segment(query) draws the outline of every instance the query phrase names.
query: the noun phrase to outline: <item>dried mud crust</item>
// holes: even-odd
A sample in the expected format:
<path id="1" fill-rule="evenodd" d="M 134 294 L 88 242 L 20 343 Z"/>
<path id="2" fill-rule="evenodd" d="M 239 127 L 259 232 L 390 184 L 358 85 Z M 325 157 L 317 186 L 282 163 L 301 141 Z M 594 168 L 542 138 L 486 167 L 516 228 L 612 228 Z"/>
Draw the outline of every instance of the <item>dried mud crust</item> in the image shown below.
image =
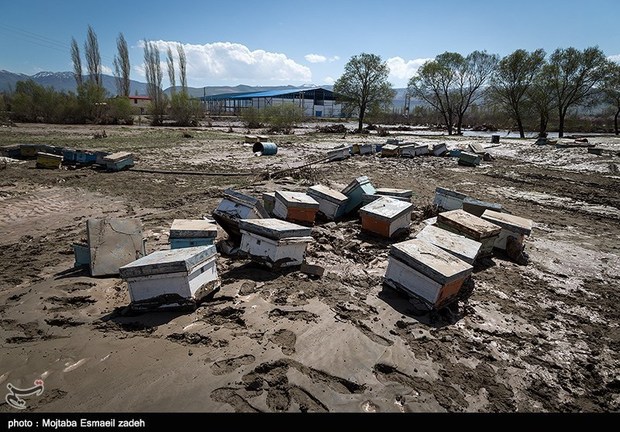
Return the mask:
<path id="1" fill-rule="evenodd" d="M 584 154 L 584 149 L 532 151 L 530 142 L 514 140 L 489 150 L 495 159 L 476 168 L 459 167 L 453 158 L 428 156 L 406 159 L 359 156 L 269 178 L 261 175 L 307 161 L 343 141 L 324 134 L 274 137 L 280 146 L 277 157 L 254 157 L 242 143 L 244 130 L 216 135 L 197 129 L 189 141 L 172 131 L 155 146 L 134 142 L 139 165 L 160 169 L 247 170 L 253 174 L 243 177 L 196 176 L 131 172 L 105 173 L 90 170 L 34 170 L 34 161 L 6 165 L 0 184 L 0 307 L 4 378 L 25 382 L 47 371 L 46 395 L 30 405 L 32 411 L 119 410 L 131 399 L 132 409 L 259 412 L 338 411 L 598 412 L 620 410 L 620 337 L 617 282 L 620 278 L 620 248 L 615 240 L 620 234 L 620 178 L 606 167 L 615 160 Z M 143 222 L 148 252 L 166 247 L 169 227 L 174 218 L 208 218 L 228 186 L 257 197 L 273 189 L 303 191 L 317 180 L 338 190 L 360 175 L 368 175 L 375 186 L 412 189 L 415 208 L 412 232 L 421 226 L 421 216 L 438 186 L 454 189 L 479 199 L 501 203 L 505 210 L 536 222 L 525 247 L 530 262 L 523 267 L 498 254 L 473 273 L 474 288 L 467 301 L 434 316 L 419 313 L 406 296 L 382 285 L 390 242 L 360 233 L 358 218 L 316 223 L 306 257 L 326 269 L 323 276 L 315 279 L 294 269 L 275 272 L 223 254 L 217 258 L 222 284 L 220 291 L 193 312 L 123 315 L 129 301 L 126 286 L 119 278 L 96 278 L 74 271 L 71 244 L 83 237 L 86 218 L 107 216 L 136 217 Z M 22 126 L 23 142 L 55 136 L 68 140 L 85 140 L 88 128 L 53 127 L 44 135 L 41 127 Z M 108 132 L 97 144 L 129 151 L 138 132 L 130 129 Z M 421 142 L 446 142 L 450 148 L 463 148 L 475 138 L 417 138 Z M 66 373 L 60 358 L 87 359 Z M 85 382 L 97 386 L 102 397 L 93 402 Z M 353 136 L 350 143 L 368 140 L 381 144 L 386 138 Z M 620 145 L 618 139 L 602 137 L 601 144 Z M 181 397 L 191 385 L 196 398 Z M 165 397 L 171 390 L 184 405 Z M 560 155 L 563 163 L 551 163 Z"/>

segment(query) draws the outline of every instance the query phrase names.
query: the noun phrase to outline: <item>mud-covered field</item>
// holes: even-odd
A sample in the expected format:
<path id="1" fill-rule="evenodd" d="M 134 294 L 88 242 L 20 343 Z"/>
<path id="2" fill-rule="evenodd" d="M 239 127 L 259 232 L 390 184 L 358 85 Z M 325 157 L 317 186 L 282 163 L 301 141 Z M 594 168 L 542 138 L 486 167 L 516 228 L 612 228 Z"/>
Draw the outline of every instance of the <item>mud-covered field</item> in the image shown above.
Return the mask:
<path id="1" fill-rule="evenodd" d="M 242 142 L 247 131 L 235 125 L 188 129 L 137 127 L 105 127 L 105 139 L 92 138 L 101 128 L 20 124 L 0 130 L 0 146 L 40 142 L 63 147 L 134 151 L 136 170 L 107 173 L 91 168 L 52 170 L 35 169 L 35 160 L 0 162 L 0 387 L 30 388 L 37 379 L 44 380 L 44 393 L 26 397 L 27 411 L 62 412 L 607 412 L 620 410 L 620 293 L 620 156 L 590 154 L 584 149 L 534 145 L 534 139 L 502 139 L 496 146 L 487 138 L 392 133 L 391 137 L 428 144 L 445 142 L 451 150 L 478 141 L 494 159 L 475 167 L 458 166 L 456 158 L 427 156 L 408 159 L 358 155 L 343 161 L 316 163 L 332 146 L 365 142 L 385 143 L 386 136 L 317 133 L 311 124 L 290 134 L 270 137 L 279 147 L 275 156 L 254 156 L 251 146 Z M 390 242 L 361 232 L 358 218 L 315 225 L 306 259 L 325 268 L 325 275 L 316 279 L 295 269 L 274 272 L 242 259 L 220 254 L 216 265 L 223 284 L 213 297 L 191 312 L 124 313 L 130 301 L 125 281 L 116 277 L 95 278 L 75 269 L 71 244 L 83 238 L 88 217 L 132 217 L 142 221 L 147 252 L 168 248 L 168 230 L 173 219 L 210 217 L 228 187 L 260 198 L 263 192 L 278 190 L 304 191 L 317 182 L 340 190 L 359 175 L 368 175 L 374 186 L 412 189 L 415 208 L 410 238 L 422 227 L 437 186 L 453 189 L 479 199 L 500 203 L 505 210 L 534 221 L 534 228 L 525 245 L 531 261 L 521 266 L 498 254 L 475 269 L 470 300 L 437 314 L 420 313 L 404 295 L 382 284 Z M 620 151 L 620 139 L 612 136 L 588 137 L 589 142 Z M 0 412 L 15 411 L 2 397 Z"/>

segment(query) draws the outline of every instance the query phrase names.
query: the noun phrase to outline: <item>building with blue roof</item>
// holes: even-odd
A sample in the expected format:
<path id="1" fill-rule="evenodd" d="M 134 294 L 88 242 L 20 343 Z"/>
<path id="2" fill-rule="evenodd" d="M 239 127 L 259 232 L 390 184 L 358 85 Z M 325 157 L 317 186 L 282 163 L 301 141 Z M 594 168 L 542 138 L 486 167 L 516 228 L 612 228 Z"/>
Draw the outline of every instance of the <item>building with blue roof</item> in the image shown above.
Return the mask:
<path id="1" fill-rule="evenodd" d="M 330 118 L 342 116 L 342 108 L 334 93 L 330 90 L 320 87 L 301 87 L 299 88 L 288 88 L 277 90 L 260 91 L 256 92 L 228 93 L 200 97 L 208 112 L 214 115 L 221 115 L 230 114 L 239 115 L 245 109 L 251 107 L 258 109 L 288 103 L 293 103 L 303 108 L 304 116 L 313 117 L 326 117 Z"/>

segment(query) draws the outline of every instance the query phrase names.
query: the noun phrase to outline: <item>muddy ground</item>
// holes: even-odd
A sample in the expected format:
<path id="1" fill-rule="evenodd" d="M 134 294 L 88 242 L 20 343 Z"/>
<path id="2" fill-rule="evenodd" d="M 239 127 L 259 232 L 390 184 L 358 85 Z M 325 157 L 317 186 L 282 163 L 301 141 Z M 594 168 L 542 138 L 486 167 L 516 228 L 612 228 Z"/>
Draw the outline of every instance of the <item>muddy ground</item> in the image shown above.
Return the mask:
<path id="1" fill-rule="evenodd" d="M 44 379 L 44 394 L 26 397 L 29 412 L 615 412 L 620 409 L 620 345 L 618 281 L 620 277 L 620 156 L 588 154 L 585 149 L 534 145 L 534 139 L 503 139 L 494 147 L 487 137 L 453 137 L 392 131 L 390 136 L 420 143 L 447 143 L 448 148 L 465 148 L 469 142 L 480 142 L 494 158 L 474 168 L 459 166 L 455 158 L 427 156 L 403 159 L 362 156 L 281 172 L 322 158 L 330 147 L 364 142 L 385 143 L 386 136 L 318 133 L 311 124 L 290 134 L 270 137 L 279 147 L 276 156 L 255 156 L 243 139 L 247 130 L 225 123 L 206 128 L 105 127 L 106 138 L 92 138 L 103 128 L 20 124 L 0 130 L 0 146 L 22 143 L 45 143 L 66 147 L 133 151 L 137 169 L 179 171 L 165 174 L 131 170 L 108 174 L 92 168 L 52 170 L 36 169 L 34 160 L 0 162 L 0 386 L 30 387 L 36 379 Z M 125 282 L 117 277 L 94 278 L 74 268 L 71 244 L 85 237 L 85 221 L 92 217 L 133 217 L 142 221 L 148 252 L 167 248 L 169 226 L 175 218 L 209 218 L 228 186 L 254 196 L 273 190 L 299 190 L 318 183 L 340 189 L 359 175 L 368 175 L 375 187 L 411 188 L 416 209 L 409 238 L 420 229 L 438 186 L 457 190 L 479 199 L 500 203 L 507 212 L 534 220 L 534 229 L 525 244 L 530 263 L 522 267 L 498 254 L 474 270 L 474 290 L 468 301 L 436 314 L 421 313 L 405 296 L 382 284 L 390 242 L 362 233 L 356 216 L 337 223 L 316 223 L 306 258 L 327 270 L 317 279 L 295 270 L 271 271 L 243 259 L 219 255 L 217 263 L 223 286 L 193 312 L 158 312 L 126 316 L 129 297 Z M 596 135 L 588 141 L 620 150 L 620 138 Z M 2 398 L 0 412 L 14 411 Z"/>

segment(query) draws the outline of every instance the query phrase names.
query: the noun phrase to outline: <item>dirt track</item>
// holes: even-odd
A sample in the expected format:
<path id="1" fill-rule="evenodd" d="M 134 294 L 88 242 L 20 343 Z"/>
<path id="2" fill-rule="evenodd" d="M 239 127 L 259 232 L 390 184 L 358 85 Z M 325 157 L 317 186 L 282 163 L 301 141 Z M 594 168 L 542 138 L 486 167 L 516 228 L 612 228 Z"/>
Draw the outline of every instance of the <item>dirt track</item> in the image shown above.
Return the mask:
<path id="1" fill-rule="evenodd" d="M 344 161 L 317 164 L 268 181 L 263 174 L 301 165 L 324 156 L 327 149 L 345 143 L 366 142 L 385 143 L 385 137 L 314 134 L 311 128 L 296 130 L 295 135 L 271 137 L 278 145 L 278 155 L 256 157 L 243 142 L 244 129 L 226 134 L 227 127 L 189 130 L 192 138 L 183 138 L 183 129 L 106 128 L 107 139 L 92 140 L 93 128 L 33 125 L 0 129 L 0 145 L 31 142 L 77 147 L 135 151 L 138 168 L 224 172 L 248 172 L 248 176 L 184 175 L 131 172 L 105 173 L 89 168 L 74 170 L 39 170 L 33 161 L 11 162 L 0 173 L 0 386 L 30 387 L 36 378 L 46 381 L 43 396 L 28 398 L 28 410 L 50 412 L 95 411 L 300 412 L 411 412 L 426 411 L 511 412 L 607 412 L 620 410 L 620 338 L 617 282 L 620 277 L 620 196 L 619 157 L 588 154 L 585 149 L 535 146 L 532 140 L 505 139 L 487 150 L 495 159 L 475 168 L 458 166 L 455 158 L 426 156 L 410 159 L 356 156 Z M 302 191 L 316 182 L 340 189 L 359 175 L 368 175 L 375 186 L 413 189 L 417 219 L 412 221 L 411 236 L 420 228 L 423 210 L 432 202 L 436 186 L 451 188 L 479 199 L 501 203 L 505 210 L 536 222 L 526 247 L 531 263 L 522 267 L 498 255 L 475 270 L 473 294 L 467 303 L 436 316 L 418 314 L 406 297 L 382 285 L 390 242 L 361 233 L 358 219 L 316 225 L 307 258 L 327 269 L 323 278 L 313 279 L 298 271 L 271 272 L 241 259 L 217 258 L 222 287 L 215 297 L 191 313 L 153 313 L 127 317 L 121 313 L 129 301 L 126 284 L 119 278 L 93 278 L 82 272 L 72 272 L 73 258 L 71 244 L 84 236 L 86 218 L 108 216 L 139 218 L 143 223 L 148 253 L 166 247 L 172 219 L 211 216 L 227 186 L 258 197 L 264 192 L 280 189 Z M 490 147 L 488 138 L 432 136 L 407 136 L 407 140 L 425 143 L 447 142 L 449 148 L 462 148 L 474 141 Z M 619 138 L 600 136 L 589 141 L 620 150 Z M 14 409 L 2 402 L 0 412 Z"/>

